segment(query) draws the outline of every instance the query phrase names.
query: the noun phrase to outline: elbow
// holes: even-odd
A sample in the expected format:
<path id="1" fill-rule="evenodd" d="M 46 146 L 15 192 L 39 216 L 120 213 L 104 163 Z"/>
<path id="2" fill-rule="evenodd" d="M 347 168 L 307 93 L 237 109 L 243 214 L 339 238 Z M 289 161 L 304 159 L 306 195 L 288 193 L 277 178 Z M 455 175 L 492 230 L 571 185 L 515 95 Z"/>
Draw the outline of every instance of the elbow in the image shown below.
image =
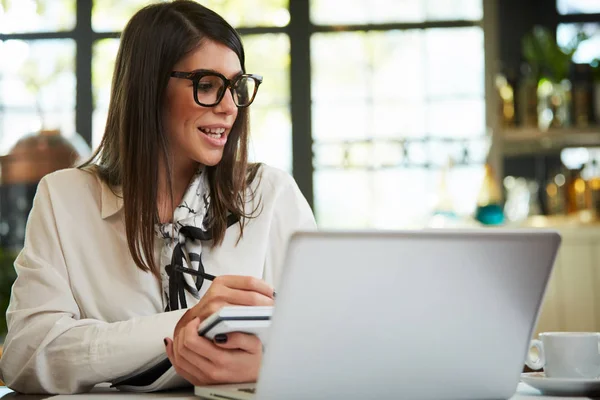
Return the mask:
<path id="1" fill-rule="evenodd" d="M 68 368 L 63 370 L 57 368 L 45 363 L 39 363 L 34 359 L 35 355 L 28 360 L 22 358 L 23 354 L 19 355 L 15 354 L 9 348 L 4 351 L 0 360 L 0 378 L 8 388 L 16 392 L 24 394 L 47 394 L 51 395 L 64 394 L 72 394 L 89 392 L 93 388 L 93 384 L 87 384 L 76 379 L 76 374 L 71 374 Z"/>
<path id="2" fill-rule="evenodd" d="M 12 352 L 5 348 L 5 349 L 0 360 L 0 378 L 8 388 L 16 392 L 26 394 L 52 394 L 50 390 L 42 385 L 39 379 L 23 361 L 13 356 Z"/>

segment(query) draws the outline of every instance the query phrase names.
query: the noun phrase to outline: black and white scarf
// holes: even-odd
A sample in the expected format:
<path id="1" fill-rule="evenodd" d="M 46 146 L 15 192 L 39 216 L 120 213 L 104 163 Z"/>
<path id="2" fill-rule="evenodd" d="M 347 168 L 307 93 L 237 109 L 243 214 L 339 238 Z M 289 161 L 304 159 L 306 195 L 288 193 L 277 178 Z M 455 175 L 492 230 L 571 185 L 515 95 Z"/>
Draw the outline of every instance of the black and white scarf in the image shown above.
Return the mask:
<path id="1" fill-rule="evenodd" d="M 165 311 L 169 311 L 191 307 L 195 305 L 206 291 L 209 285 L 203 285 L 205 279 L 214 280 L 214 276 L 206 273 L 202 261 L 202 242 L 212 240 L 212 236 L 208 226 L 208 212 L 210 204 L 210 188 L 205 170 L 199 169 L 193 177 L 183 197 L 181 204 L 175 209 L 172 222 L 155 225 L 155 231 L 158 237 L 163 240 L 160 256 L 160 271 L 162 286 L 163 307 Z M 112 386 L 128 391 L 147 392 L 171 388 L 172 382 L 178 382 L 178 377 L 165 353 L 162 360 L 145 371 L 121 378 L 115 381 Z M 229 214 L 227 221 L 228 228 L 240 220 L 234 215 Z"/>
<path id="2" fill-rule="evenodd" d="M 206 273 L 202 261 L 202 242 L 211 240 L 212 236 L 207 226 L 208 220 L 208 211 L 210 204 L 210 188 L 206 172 L 200 168 L 193 177 L 183 197 L 181 204 L 175 209 L 172 222 L 156 225 L 156 233 L 163 241 L 160 258 L 163 304 L 165 311 L 169 311 L 191 307 L 196 304 L 207 289 L 201 290 L 205 279 L 213 280 L 214 276 Z M 228 219 L 228 227 L 239 221 L 231 214 Z"/>

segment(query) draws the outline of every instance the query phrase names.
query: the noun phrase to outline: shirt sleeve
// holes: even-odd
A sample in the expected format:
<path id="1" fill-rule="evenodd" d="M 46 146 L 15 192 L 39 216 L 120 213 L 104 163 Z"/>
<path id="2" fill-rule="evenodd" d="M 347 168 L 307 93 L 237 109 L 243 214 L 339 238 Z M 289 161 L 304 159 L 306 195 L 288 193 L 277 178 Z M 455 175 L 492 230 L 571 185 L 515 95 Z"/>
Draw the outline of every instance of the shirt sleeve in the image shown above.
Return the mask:
<path id="1" fill-rule="evenodd" d="M 292 234 L 298 231 L 305 231 L 316 230 L 317 227 L 313 213 L 307 201 L 293 178 L 285 173 L 284 179 L 275 201 L 272 219 L 269 234 L 269 245 L 267 252 L 265 271 L 265 279 L 273 284 L 276 289 L 280 279 L 288 243 Z"/>
<path id="2" fill-rule="evenodd" d="M 28 220 L 24 247 L 15 262 L 17 278 L 13 286 L 10 303 L 7 313 L 8 332 L 0 362 L 0 376 L 7 386 L 16 391 L 24 393 L 46 393 L 63 394 L 89 391 L 96 384 L 115 380 L 120 377 L 143 370 L 165 356 L 163 337 L 170 337 L 177 322 L 186 310 L 180 310 L 135 318 L 125 321 L 108 323 L 103 321 L 82 318 L 71 288 L 77 282 L 71 282 L 66 267 L 47 181 L 44 179 L 40 182 Z"/>

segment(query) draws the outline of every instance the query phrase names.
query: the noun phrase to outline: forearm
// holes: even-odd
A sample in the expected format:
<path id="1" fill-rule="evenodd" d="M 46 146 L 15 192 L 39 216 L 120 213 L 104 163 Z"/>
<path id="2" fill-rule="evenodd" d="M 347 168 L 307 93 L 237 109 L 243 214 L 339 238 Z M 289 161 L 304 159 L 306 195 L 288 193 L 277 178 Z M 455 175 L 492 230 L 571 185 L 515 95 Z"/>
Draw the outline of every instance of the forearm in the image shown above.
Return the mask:
<path id="1" fill-rule="evenodd" d="M 5 342 L 4 353 L 1 360 L 2 376 L 6 384 L 14 390 L 25 393 L 74 393 L 88 391 L 95 385 L 102 382 L 112 381 L 118 378 L 147 368 L 165 354 L 163 338 L 172 336 L 174 327 L 186 310 L 178 311 L 134 318 L 126 321 L 109 323 L 88 319 L 76 320 L 65 314 L 59 313 L 40 315 L 23 319 L 22 329 L 13 329 Z"/>

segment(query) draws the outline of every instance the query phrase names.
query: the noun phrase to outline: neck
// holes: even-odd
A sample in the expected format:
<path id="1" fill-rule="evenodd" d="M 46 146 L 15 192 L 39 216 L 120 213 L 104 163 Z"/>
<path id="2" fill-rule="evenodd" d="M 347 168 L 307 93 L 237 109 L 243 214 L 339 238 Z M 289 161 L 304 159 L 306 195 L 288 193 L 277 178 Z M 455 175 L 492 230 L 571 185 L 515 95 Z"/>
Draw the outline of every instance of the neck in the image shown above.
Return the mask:
<path id="1" fill-rule="evenodd" d="M 158 184 L 157 203 L 159 218 L 161 223 L 171 222 L 175 208 L 180 204 L 191 179 L 199 166 L 197 162 L 179 162 L 175 161 L 172 166 L 172 170 L 171 191 L 169 191 L 169 182 L 167 174 L 167 170 L 165 162 L 161 160 L 159 163 Z M 171 198 L 171 192 L 173 197 Z"/>

